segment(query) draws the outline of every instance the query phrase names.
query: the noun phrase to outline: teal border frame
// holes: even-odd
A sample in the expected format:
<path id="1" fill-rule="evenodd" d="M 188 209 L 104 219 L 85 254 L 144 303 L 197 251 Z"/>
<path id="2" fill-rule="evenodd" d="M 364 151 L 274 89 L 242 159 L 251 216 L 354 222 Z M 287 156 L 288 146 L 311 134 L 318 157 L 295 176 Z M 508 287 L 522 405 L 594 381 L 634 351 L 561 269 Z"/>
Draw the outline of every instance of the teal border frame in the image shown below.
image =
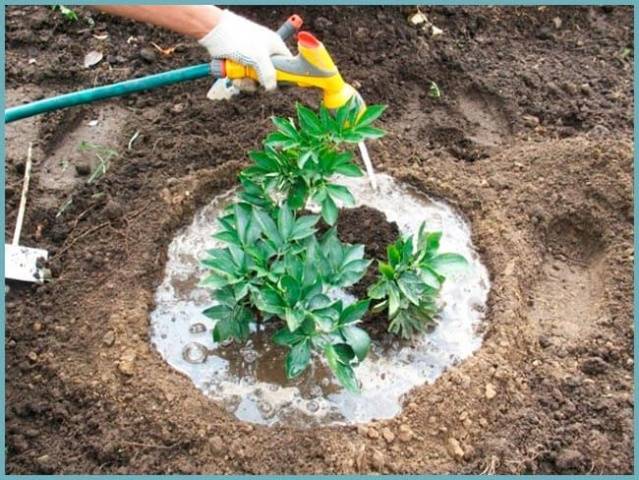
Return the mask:
<path id="1" fill-rule="evenodd" d="M 72 1 L 73 5 L 117 4 L 133 4 L 137 5 L 150 4 L 156 5 L 167 4 L 212 4 L 230 6 L 306 5 L 313 6 L 341 5 L 345 6 L 370 5 L 390 5 L 397 6 L 406 5 L 479 6 L 594 6 L 605 5 L 618 6 L 625 5 L 633 6 L 634 28 L 634 51 L 637 47 L 637 28 L 639 24 L 639 9 L 634 1 L 595 0 L 587 1 L 566 0 L 492 1 L 469 0 L 451 1 L 444 0 L 428 2 L 418 0 L 414 2 L 382 0 L 336 0 L 332 1 L 314 0 L 299 1 L 283 0 L 226 0 L 218 2 L 196 0 L 191 2 L 163 0 L 154 0 L 128 1 L 124 0 L 102 1 Z M 8 0 L 3 2 L 0 14 L 0 33 L 2 40 L 0 50 L 0 57 L 2 65 L 1 104 L 3 111 L 5 107 L 5 7 L 19 5 L 54 5 L 59 2 L 45 1 L 35 1 Z M 1 164 L 0 177 L 2 181 L 2 208 L 0 219 L 4 231 L 5 227 L 5 135 L 4 121 L 1 125 Z M 636 403 L 639 396 L 636 387 L 636 381 L 639 368 L 635 357 L 634 372 L 634 392 L 635 408 L 633 421 L 634 425 L 634 463 L 633 470 L 636 475 L 639 456 L 637 449 L 637 427 L 639 418 L 636 412 Z M 0 406 L 3 414 L 5 410 L 5 341 L 0 342 L 1 379 L 0 388 Z M 633 269 L 635 283 L 634 288 L 634 322 L 635 326 L 634 345 L 634 357 L 639 347 L 639 341 L 637 335 L 638 318 L 637 314 L 638 296 L 636 282 L 639 272 L 636 262 Z M 0 442 L 0 475 L 6 475 L 5 417 L 4 413 L 0 422 L 1 435 Z M 95 475 L 100 478 L 161 478 L 163 475 Z M 5 297 L 2 296 L 0 322 L 4 339 L 6 314 Z M 634 148 L 633 191 L 636 195 L 636 187 L 639 176 L 637 172 L 637 150 Z M 639 107 L 634 98 L 634 131 L 633 146 L 638 132 L 637 119 L 639 115 Z M 250 478 L 246 475 L 202 475 L 211 478 Z M 52 478 L 48 475 L 8 475 L 12 478 Z M 290 477 L 316 479 L 334 477 L 327 475 L 299 475 Z M 635 233 L 638 225 L 637 215 L 639 208 L 635 197 L 634 202 L 634 227 Z M 634 478 L 634 475 L 602 475 L 603 478 Z M 639 84 L 633 63 L 634 89 L 635 94 Z M 0 256 L 0 267 L 4 273 L 4 248 Z M 451 478 L 468 478 L 476 475 L 446 475 Z M 518 478 L 534 476 L 504 475 L 500 478 Z M 436 478 L 440 475 L 417 475 L 416 478 Z M 261 478 L 278 479 L 285 475 L 269 475 Z M 386 475 L 385 477 L 397 479 L 405 477 L 402 475 Z M 553 475 L 535 475 L 534 478 L 553 478 Z M 173 475 L 172 478 L 190 478 L 190 475 Z M 365 475 L 342 475 L 347 478 L 358 478 Z M 566 478 L 587 477 L 589 475 L 574 475 Z M 636 252 L 638 241 L 634 236 L 634 248 Z"/>

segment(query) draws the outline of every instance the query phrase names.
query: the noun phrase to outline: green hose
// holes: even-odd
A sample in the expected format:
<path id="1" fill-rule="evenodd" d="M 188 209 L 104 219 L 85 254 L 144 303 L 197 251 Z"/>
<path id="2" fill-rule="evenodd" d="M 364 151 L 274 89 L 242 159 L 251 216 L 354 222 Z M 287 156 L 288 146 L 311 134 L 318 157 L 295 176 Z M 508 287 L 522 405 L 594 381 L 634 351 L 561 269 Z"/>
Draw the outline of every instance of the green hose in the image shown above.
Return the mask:
<path id="1" fill-rule="evenodd" d="M 5 124 L 35 115 L 55 110 L 115 97 L 191 80 L 212 76 L 211 65 L 207 63 L 188 67 L 112 84 L 70 93 L 10 108 L 5 110 Z"/>

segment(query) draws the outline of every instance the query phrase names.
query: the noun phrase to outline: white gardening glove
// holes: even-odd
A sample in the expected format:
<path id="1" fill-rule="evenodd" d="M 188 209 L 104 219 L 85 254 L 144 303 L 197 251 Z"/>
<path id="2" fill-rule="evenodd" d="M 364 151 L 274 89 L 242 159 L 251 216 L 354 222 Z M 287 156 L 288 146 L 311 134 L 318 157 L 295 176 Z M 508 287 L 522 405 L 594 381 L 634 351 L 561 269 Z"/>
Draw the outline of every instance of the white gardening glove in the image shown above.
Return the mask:
<path id="1" fill-rule="evenodd" d="M 276 88 L 276 71 L 270 59 L 270 55 L 291 55 L 283 40 L 273 31 L 263 26 L 257 24 L 228 10 L 223 10 L 219 22 L 209 33 L 199 40 L 200 45 L 206 47 L 213 59 L 229 59 L 254 68 L 260 82 L 266 90 L 272 90 Z"/>

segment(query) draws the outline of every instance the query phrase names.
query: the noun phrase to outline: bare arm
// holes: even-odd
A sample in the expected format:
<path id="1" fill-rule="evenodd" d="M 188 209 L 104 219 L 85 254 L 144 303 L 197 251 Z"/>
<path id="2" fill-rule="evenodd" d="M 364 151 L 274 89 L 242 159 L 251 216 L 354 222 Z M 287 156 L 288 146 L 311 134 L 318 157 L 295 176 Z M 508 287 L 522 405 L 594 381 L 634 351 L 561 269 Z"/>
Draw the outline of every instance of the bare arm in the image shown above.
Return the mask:
<path id="1" fill-rule="evenodd" d="M 202 38 L 218 24 L 222 10 L 212 5 L 169 5 L 163 6 L 141 5 L 137 6 L 129 5 L 98 5 L 93 7 L 102 12 L 153 24 L 196 39 Z"/>

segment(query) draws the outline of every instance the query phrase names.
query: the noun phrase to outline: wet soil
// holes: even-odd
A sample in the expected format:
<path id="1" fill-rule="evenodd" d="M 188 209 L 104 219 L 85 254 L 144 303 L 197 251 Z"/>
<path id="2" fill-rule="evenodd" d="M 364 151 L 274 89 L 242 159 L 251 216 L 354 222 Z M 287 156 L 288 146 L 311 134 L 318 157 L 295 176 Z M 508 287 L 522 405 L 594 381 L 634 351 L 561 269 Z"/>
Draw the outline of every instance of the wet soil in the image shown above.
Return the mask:
<path id="1" fill-rule="evenodd" d="M 170 369 L 148 342 L 149 315 L 171 238 L 213 194 L 232 187 L 246 156 L 269 128 L 269 115 L 292 115 L 295 100 L 317 103 L 315 93 L 294 89 L 237 98 L 230 103 L 211 103 L 204 98 L 211 81 L 203 80 L 18 122 L 6 128 L 6 239 L 14 225 L 28 141 L 35 142 L 34 169 L 22 243 L 50 250 L 53 282 L 44 286 L 11 285 L 6 295 L 6 440 L 8 473 L 365 473 L 632 473 L 633 460 L 633 187 L 632 11 L 629 7 L 421 8 L 431 22 L 445 32 L 435 37 L 406 21 L 411 8 L 297 8 L 331 51 L 344 77 L 354 83 L 368 102 L 390 105 L 381 124 L 390 134 L 369 146 L 375 166 L 429 194 L 452 201 L 472 222 L 473 239 L 493 277 L 483 348 L 431 385 L 413 390 L 397 418 L 358 427 L 329 427 L 312 430 L 257 427 L 241 423 L 199 393 L 189 380 Z M 177 35 L 78 9 L 82 20 L 71 24 L 45 7 L 6 8 L 6 84 L 8 105 L 207 60 L 204 50 Z M 105 176 L 90 185 L 80 173 L 97 159 L 75 148 L 91 120 L 99 120 L 91 134 L 118 152 Z M 292 12 L 290 7 L 238 9 L 250 17 L 273 27 Z M 102 50 L 105 60 L 88 70 L 81 65 L 88 50 Z M 151 43 L 177 49 L 168 56 L 156 51 Z M 429 96 L 431 81 L 443 92 L 439 99 Z M 62 181 L 50 181 L 57 170 Z"/>

